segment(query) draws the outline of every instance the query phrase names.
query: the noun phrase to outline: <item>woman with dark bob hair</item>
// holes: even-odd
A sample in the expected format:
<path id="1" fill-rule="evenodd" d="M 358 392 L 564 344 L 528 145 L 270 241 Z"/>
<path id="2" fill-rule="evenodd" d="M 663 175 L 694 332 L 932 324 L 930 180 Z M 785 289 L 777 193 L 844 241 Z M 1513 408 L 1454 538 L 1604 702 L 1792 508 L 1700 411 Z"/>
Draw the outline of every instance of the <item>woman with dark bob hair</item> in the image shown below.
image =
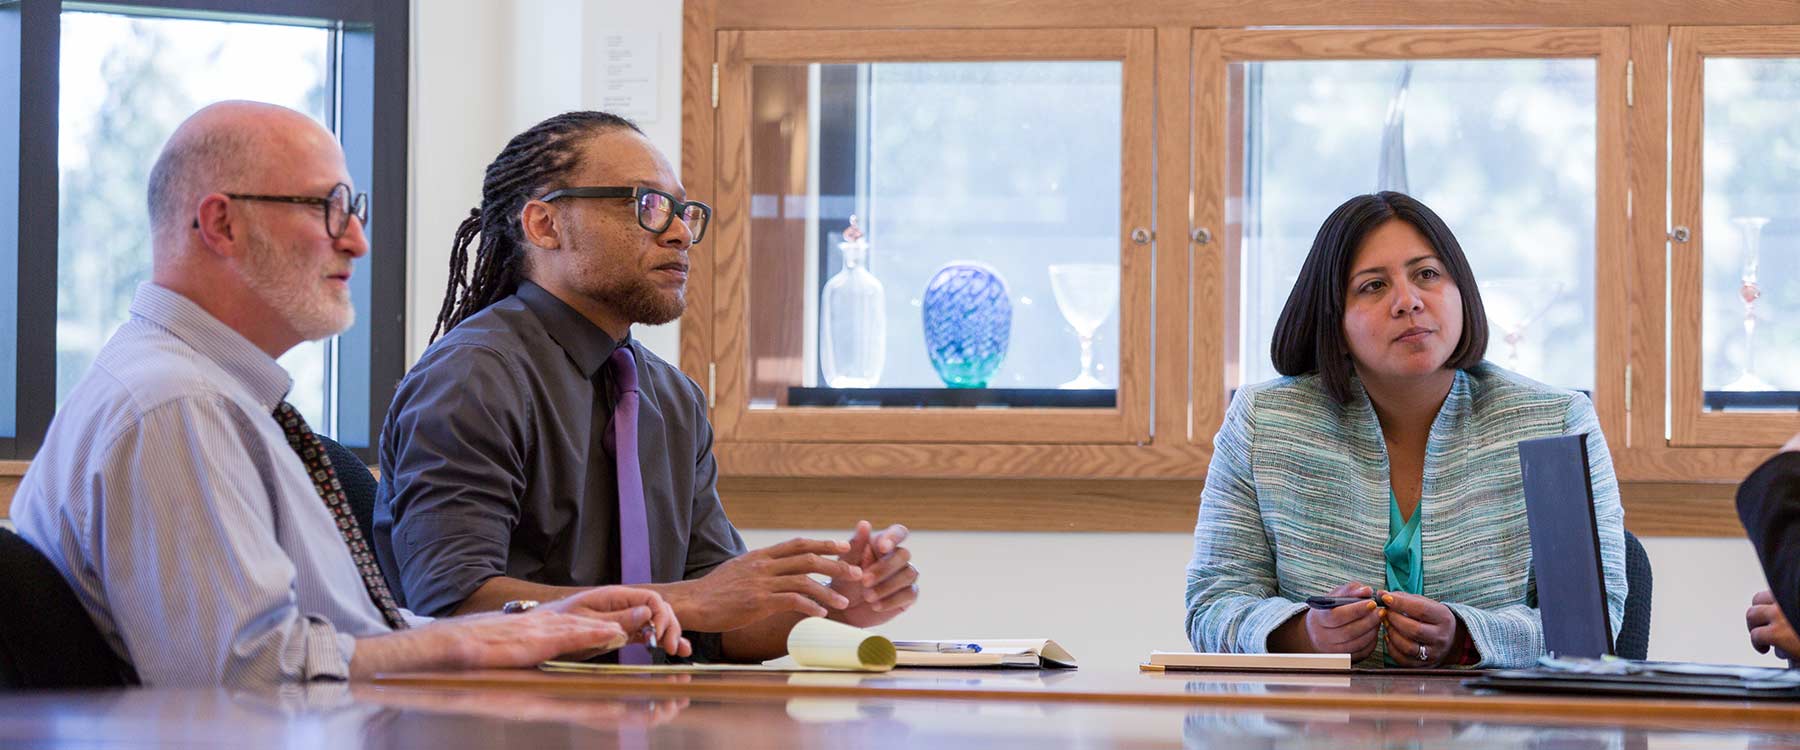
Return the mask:
<path id="1" fill-rule="evenodd" d="M 1591 404 L 1583 394 L 1543 385 L 1483 361 L 1487 338 L 1486 317 L 1471 269 L 1454 235 L 1434 212 L 1406 194 L 1384 192 L 1352 198 L 1334 211 L 1320 229 L 1275 329 L 1271 357 L 1282 378 L 1242 388 L 1235 394 L 1214 444 L 1187 571 L 1187 630 L 1194 649 L 1211 652 L 1350 653 L 1362 666 L 1445 667 L 1511 667 L 1531 664 L 1544 651 L 1516 445 L 1522 439 L 1586 433 L 1608 604 L 1616 636 L 1626 595 L 1622 509 L 1608 451 Z M 1303 602 L 1311 594 L 1373 598 L 1330 609 L 1311 609 Z"/>

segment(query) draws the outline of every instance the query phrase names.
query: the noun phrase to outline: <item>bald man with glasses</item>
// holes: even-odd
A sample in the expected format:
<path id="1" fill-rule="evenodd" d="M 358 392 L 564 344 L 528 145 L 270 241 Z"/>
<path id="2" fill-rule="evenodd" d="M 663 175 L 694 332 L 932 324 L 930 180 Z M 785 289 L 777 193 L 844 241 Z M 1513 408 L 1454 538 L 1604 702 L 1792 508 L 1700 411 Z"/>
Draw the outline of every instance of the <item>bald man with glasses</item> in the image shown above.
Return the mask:
<path id="1" fill-rule="evenodd" d="M 300 343 L 334 336 L 350 326 L 355 316 L 349 286 L 354 261 L 366 255 L 367 198 L 351 190 L 342 152 L 331 133 L 300 113 L 265 103 L 223 102 L 203 109 L 176 128 L 151 171 L 148 205 L 153 235 L 152 279 L 138 288 L 129 320 L 111 337 L 59 410 L 13 501 L 13 518 L 21 535 L 48 558 L 72 587 L 106 641 L 146 685 L 255 687 L 369 677 L 379 672 L 531 665 L 563 653 L 614 650 L 635 638 L 681 654 L 690 650 L 670 607 L 653 590 L 596 587 L 517 617 L 485 616 L 432 621 L 401 609 L 386 584 L 317 437 L 285 397 L 293 382 L 276 358 Z"/>

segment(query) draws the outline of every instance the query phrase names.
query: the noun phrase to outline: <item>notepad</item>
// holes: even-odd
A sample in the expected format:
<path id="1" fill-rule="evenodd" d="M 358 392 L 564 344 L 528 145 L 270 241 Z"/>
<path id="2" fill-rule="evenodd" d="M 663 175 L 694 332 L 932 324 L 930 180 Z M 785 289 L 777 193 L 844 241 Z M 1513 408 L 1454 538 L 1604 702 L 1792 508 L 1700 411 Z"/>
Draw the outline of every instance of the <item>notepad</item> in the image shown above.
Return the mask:
<path id="1" fill-rule="evenodd" d="M 791 629 L 788 639 L 789 656 L 761 664 L 669 664 L 635 665 L 559 661 L 545 661 L 538 666 L 543 671 L 556 672 L 621 674 L 626 673 L 776 672 L 886 672 L 896 665 L 895 647 L 888 639 L 865 630 L 826 619 L 814 617 L 802 620 Z"/>
<path id="2" fill-rule="evenodd" d="M 1267 654 L 1178 652 L 1154 651 L 1142 666 L 1147 672 L 1167 669 L 1229 671 L 1350 671 L 1353 663 L 1349 654 L 1271 653 Z"/>
<path id="3" fill-rule="evenodd" d="M 972 644 L 980 648 L 980 652 L 941 652 L 902 650 L 897 653 L 897 665 L 905 667 L 946 667 L 1074 668 L 1078 667 L 1077 660 L 1065 649 L 1050 639 L 945 639 L 940 641 L 908 641 L 913 644 Z"/>

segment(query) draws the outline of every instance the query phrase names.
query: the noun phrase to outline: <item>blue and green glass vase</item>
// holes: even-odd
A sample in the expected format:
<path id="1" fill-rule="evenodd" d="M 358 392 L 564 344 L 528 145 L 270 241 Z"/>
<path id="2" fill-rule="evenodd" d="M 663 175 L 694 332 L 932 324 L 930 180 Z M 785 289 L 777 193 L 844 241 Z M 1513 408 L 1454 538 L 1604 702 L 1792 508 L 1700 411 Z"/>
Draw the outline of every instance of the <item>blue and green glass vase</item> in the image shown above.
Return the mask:
<path id="1" fill-rule="evenodd" d="M 958 261 L 941 267 L 928 282 L 922 304 L 925 343 L 930 361 L 941 379 L 950 388 L 983 388 L 1004 360 L 1010 337 L 1012 310 L 1007 284 L 998 271 L 984 262 Z"/>

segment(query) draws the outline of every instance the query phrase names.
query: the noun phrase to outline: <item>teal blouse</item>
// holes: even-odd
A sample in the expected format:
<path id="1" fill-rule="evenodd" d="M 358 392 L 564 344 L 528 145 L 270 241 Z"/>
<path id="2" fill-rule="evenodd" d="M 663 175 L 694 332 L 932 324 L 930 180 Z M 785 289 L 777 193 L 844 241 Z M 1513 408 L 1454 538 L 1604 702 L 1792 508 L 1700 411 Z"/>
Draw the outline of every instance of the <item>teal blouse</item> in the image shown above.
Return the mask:
<path id="1" fill-rule="evenodd" d="M 1422 594 L 1422 544 L 1420 532 L 1420 519 L 1423 507 L 1416 507 L 1410 518 L 1403 519 L 1396 498 L 1390 488 L 1389 521 L 1389 537 L 1384 549 L 1386 565 L 1386 586 L 1388 590 L 1414 594 Z"/>

